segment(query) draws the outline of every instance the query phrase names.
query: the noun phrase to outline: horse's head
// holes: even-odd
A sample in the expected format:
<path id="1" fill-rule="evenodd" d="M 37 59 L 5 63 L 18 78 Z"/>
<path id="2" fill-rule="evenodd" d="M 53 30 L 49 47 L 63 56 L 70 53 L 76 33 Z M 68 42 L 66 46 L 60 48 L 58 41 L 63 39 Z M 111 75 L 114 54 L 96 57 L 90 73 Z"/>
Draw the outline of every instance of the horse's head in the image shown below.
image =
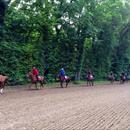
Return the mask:
<path id="1" fill-rule="evenodd" d="M 32 72 L 29 72 L 27 75 L 28 78 L 31 78 L 33 76 Z"/>
<path id="2" fill-rule="evenodd" d="M 60 78 L 60 75 L 58 74 L 57 73 L 56 78 Z"/>
<path id="3" fill-rule="evenodd" d="M 8 78 L 8 76 L 0 75 L 0 79 L 7 80 Z"/>
<path id="4" fill-rule="evenodd" d="M 57 81 L 59 81 L 60 77 L 60 75 L 59 74 L 55 75 L 56 82 Z"/>
<path id="5" fill-rule="evenodd" d="M 29 72 L 27 75 L 27 77 L 31 79 L 33 82 L 35 79 L 35 77 L 32 72 Z"/>
<path id="6" fill-rule="evenodd" d="M 8 76 L 6 76 L 0 75 L 0 80 L 1 84 L 5 85 L 6 82 L 7 84 Z"/>

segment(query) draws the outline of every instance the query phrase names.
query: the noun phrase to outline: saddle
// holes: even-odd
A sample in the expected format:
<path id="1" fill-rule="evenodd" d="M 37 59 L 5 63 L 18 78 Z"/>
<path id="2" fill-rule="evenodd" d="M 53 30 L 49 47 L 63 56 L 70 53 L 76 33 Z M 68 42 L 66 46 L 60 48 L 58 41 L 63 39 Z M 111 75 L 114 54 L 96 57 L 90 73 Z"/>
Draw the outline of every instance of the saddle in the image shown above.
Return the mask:
<path id="1" fill-rule="evenodd" d="M 110 80 L 114 79 L 114 76 L 113 75 L 109 75 L 108 78 Z"/>
<path id="2" fill-rule="evenodd" d="M 125 80 L 127 78 L 124 76 L 122 76 L 122 79 Z"/>
<path id="3" fill-rule="evenodd" d="M 44 79 L 44 77 L 42 76 L 38 76 L 38 81 L 43 81 Z M 32 82 L 36 82 L 37 80 L 37 79 L 34 75 L 32 78 Z"/>
<path id="4" fill-rule="evenodd" d="M 69 79 L 69 76 L 61 76 L 59 77 L 61 81 L 65 81 Z"/>
<path id="5" fill-rule="evenodd" d="M 69 79 L 69 77 L 67 76 L 65 76 L 65 80 Z"/>
<path id="6" fill-rule="evenodd" d="M 88 81 L 89 80 L 93 80 L 94 78 L 92 74 L 91 74 L 87 76 Z"/>
<path id="7" fill-rule="evenodd" d="M 38 81 L 42 81 L 44 78 L 45 77 L 39 76 L 38 77 Z"/>

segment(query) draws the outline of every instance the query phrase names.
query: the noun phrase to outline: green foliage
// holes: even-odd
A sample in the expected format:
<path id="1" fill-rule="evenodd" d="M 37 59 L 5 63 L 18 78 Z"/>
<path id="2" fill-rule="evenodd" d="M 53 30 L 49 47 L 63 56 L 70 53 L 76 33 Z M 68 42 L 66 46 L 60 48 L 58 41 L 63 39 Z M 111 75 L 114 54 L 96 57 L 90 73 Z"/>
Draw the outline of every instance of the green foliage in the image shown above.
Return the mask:
<path id="1" fill-rule="evenodd" d="M 27 81 L 26 75 L 35 65 L 40 70 L 40 74 L 43 75 L 44 68 L 49 68 L 49 74 L 47 78 L 47 82 L 54 82 L 57 74 L 60 68 L 64 67 L 68 75 L 78 80 L 86 78 L 86 72 L 91 69 L 94 73 L 96 79 L 102 79 L 106 77 L 111 70 L 115 72 L 118 78 L 120 73 L 124 71 L 129 73 L 130 65 L 130 36 L 129 38 L 130 30 L 130 6 L 129 1 L 115 0 L 70 0 L 57 0 L 57 2 L 53 0 L 48 0 L 42 1 L 38 0 L 34 1 L 14 0 L 8 5 L 8 9 L 4 8 L 3 14 L 0 14 L 0 22 L 2 19 L 2 26 L 0 26 L 0 73 L 4 74 L 9 76 L 11 81 L 15 84 L 19 83 L 23 83 Z M 3 0 L 5 7 L 7 7 Z"/>

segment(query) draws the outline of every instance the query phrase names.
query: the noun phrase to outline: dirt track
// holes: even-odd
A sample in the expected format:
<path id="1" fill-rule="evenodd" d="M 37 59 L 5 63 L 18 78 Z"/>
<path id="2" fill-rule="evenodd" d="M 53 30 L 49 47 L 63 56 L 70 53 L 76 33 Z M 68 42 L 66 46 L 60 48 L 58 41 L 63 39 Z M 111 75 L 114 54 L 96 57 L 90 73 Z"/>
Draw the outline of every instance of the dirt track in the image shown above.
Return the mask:
<path id="1" fill-rule="evenodd" d="M 32 90 L 31 91 L 24 89 L 18 89 L 6 90 L 4 95 L 0 95 L 0 130 L 130 130 L 130 84 L 129 83 L 122 85 L 117 84 L 115 85 L 97 85 L 93 87 L 85 87 L 85 86 L 65 88 L 64 89 L 58 88 L 46 88 L 38 91 Z"/>

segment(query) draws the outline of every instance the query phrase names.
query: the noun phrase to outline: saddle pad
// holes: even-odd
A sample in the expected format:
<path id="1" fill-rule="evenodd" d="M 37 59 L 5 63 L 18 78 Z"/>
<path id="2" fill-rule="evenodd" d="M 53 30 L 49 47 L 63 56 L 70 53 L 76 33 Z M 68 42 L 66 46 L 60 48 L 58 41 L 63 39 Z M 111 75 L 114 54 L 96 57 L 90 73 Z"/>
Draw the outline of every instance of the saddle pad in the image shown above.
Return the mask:
<path id="1" fill-rule="evenodd" d="M 41 81 L 43 78 L 44 77 L 38 76 L 38 80 Z"/>

